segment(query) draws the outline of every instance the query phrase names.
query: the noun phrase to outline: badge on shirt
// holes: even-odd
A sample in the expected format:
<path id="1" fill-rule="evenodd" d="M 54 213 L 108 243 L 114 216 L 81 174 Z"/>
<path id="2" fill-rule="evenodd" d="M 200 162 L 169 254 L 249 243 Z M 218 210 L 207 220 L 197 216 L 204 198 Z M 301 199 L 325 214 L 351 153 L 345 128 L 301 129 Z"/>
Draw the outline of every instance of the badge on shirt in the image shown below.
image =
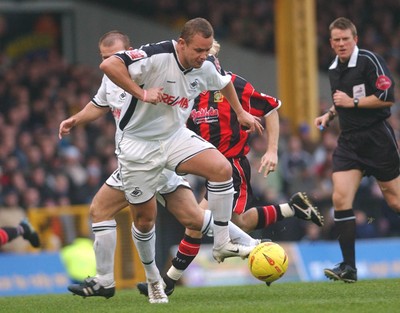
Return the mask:
<path id="1" fill-rule="evenodd" d="M 392 83 L 391 79 L 387 76 L 383 75 L 379 75 L 377 79 L 375 85 L 379 90 L 386 90 L 390 88 L 392 84 Z"/>
<path id="2" fill-rule="evenodd" d="M 219 91 L 215 91 L 214 94 L 214 102 L 220 103 L 221 102 L 222 102 L 224 98 L 221 92 Z"/>
<path id="3" fill-rule="evenodd" d="M 361 98 L 366 96 L 366 93 L 365 84 L 359 84 L 361 85 L 357 85 L 353 86 L 353 98 Z"/>
<path id="4" fill-rule="evenodd" d="M 144 51 L 135 49 L 136 50 L 129 50 L 125 51 L 125 53 L 131 60 L 135 60 L 140 59 L 145 57 L 146 55 Z"/>

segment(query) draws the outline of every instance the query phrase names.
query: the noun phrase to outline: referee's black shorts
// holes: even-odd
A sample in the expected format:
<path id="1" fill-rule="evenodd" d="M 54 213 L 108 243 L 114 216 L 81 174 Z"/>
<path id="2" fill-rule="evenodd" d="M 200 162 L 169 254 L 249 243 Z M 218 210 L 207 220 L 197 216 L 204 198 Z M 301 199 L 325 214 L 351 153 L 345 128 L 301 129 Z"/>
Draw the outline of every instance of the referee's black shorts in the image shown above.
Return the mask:
<path id="1" fill-rule="evenodd" d="M 341 134 L 338 141 L 338 145 L 333 154 L 333 172 L 345 171 L 353 169 L 358 169 L 362 171 L 365 176 L 372 176 L 381 181 L 389 181 L 399 176 L 400 172 L 399 168 L 400 164 L 399 152 L 393 129 L 386 120 L 366 129 Z"/>

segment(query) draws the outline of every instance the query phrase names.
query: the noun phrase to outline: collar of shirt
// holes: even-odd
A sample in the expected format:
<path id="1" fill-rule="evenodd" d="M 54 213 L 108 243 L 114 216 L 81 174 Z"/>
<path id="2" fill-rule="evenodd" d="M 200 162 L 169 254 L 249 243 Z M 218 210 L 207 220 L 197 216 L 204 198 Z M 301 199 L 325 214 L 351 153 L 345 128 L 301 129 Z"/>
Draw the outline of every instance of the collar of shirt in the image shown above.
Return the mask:
<path id="1" fill-rule="evenodd" d="M 348 66 L 349 67 L 356 67 L 357 63 L 357 61 L 359 50 L 358 46 L 355 46 L 355 47 L 349 61 Z M 329 70 L 337 68 L 339 60 L 338 56 L 336 56 L 334 61 L 332 64 L 329 68 Z"/>

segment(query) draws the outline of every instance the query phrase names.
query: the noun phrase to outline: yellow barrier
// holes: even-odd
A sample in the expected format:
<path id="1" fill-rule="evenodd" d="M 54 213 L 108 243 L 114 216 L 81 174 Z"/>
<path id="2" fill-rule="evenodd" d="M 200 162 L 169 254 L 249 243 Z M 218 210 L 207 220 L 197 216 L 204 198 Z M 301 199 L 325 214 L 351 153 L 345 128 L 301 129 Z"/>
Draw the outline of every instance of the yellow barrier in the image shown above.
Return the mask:
<path id="1" fill-rule="evenodd" d="M 29 220 L 38 232 L 41 240 L 41 249 L 45 251 L 57 251 L 70 242 L 72 236 L 78 236 L 92 238 L 91 225 L 89 218 L 89 205 L 76 205 L 74 206 L 49 207 L 29 209 L 28 214 Z M 129 209 L 127 207 L 116 215 L 117 226 L 117 246 L 115 254 L 115 265 L 114 270 L 117 289 L 133 288 L 137 282 L 145 280 L 145 274 L 131 236 L 131 229 L 132 220 Z"/>

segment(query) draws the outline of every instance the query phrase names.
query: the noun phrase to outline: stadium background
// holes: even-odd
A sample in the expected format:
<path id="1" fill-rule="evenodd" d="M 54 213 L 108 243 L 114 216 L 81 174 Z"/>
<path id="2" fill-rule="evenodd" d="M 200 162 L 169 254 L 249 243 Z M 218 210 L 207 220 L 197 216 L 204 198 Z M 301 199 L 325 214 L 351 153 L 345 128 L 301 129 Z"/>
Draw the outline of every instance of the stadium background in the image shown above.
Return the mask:
<path id="1" fill-rule="evenodd" d="M 222 43 L 221 62 L 224 67 L 244 76 L 261 91 L 281 97 L 278 74 L 274 1 L 221 1 L 136 0 L 126 1 L 78 1 L 1 1 L 0 6 L 0 205 L 0 224 L 17 224 L 23 215 L 30 214 L 45 239 L 42 251 L 56 251 L 73 242 L 78 236 L 91 236 L 87 214 L 87 204 L 116 164 L 114 153 L 113 122 L 110 116 L 83 128 L 76 129 L 69 137 L 59 141 L 57 135 L 59 122 L 82 108 L 96 92 L 102 77 L 97 65 L 100 61 L 97 49 L 98 38 L 108 30 L 119 29 L 129 34 L 135 47 L 143 43 L 178 37 L 181 24 L 187 19 L 196 16 L 203 16 L 211 20 L 216 30 L 216 38 Z M 302 190 L 308 192 L 324 214 L 327 226 L 320 230 L 309 223 L 293 219 L 287 220 L 253 236 L 288 242 L 316 242 L 334 239 L 331 214 L 330 155 L 335 144 L 337 129 L 336 124 L 327 132 L 315 135 L 309 121 L 291 120 L 292 115 L 281 111 L 280 169 L 266 181 L 253 172 L 253 183 L 258 203 L 284 203 L 294 191 Z M 356 22 L 360 36 L 360 46 L 376 51 L 386 58 L 399 87 L 400 60 L 400 5 L 398 1 L 319 1 L 296 1 L 308 5 L 315 3 L 315 50 L 318 70 L 314 96 L 318 98 L 317 113 L 322 112 L 330 105 L 326 69 L 332 57 L 328 41 L 328 26 L 332 19 L 339 16 L 347 16 Z M 359 192 L 354 206 L 357 216 L 359 238 L 398 237 L 400 228 L 398 218 L 389 210 L 373 180 L 365 179 Z M 180 241 L 184 229 L 161 207 L 157 224 L 157 262 L 163 271 L 172 247 Z M 124 224 L 118 239 L 124 243 L 119 248 L 121 268 L 127 271 L 119 274 L 133 277 L 131 266 L 135 255 L 130 246 L 129 215 L 125 211 L 117 220 Z M 255 170 L 266 145 L 261 137 L 253 136 L 250 158 Z M 24 241 L 20 239 L 3 247 L 2 252 L 31 252 Z M 400 109 L 395 105 L 392 120 L 398 139 L 400 132 Z M 197 198 L 203 194 L 203 181 L 190 176 Z M 295 106 L 294 115 L 301 117 L 305 113 Z M 399 90 L 397 86 L 395 99 L 399 99 Z M 290 101 L 283 104 L 292 109 Z"/>

